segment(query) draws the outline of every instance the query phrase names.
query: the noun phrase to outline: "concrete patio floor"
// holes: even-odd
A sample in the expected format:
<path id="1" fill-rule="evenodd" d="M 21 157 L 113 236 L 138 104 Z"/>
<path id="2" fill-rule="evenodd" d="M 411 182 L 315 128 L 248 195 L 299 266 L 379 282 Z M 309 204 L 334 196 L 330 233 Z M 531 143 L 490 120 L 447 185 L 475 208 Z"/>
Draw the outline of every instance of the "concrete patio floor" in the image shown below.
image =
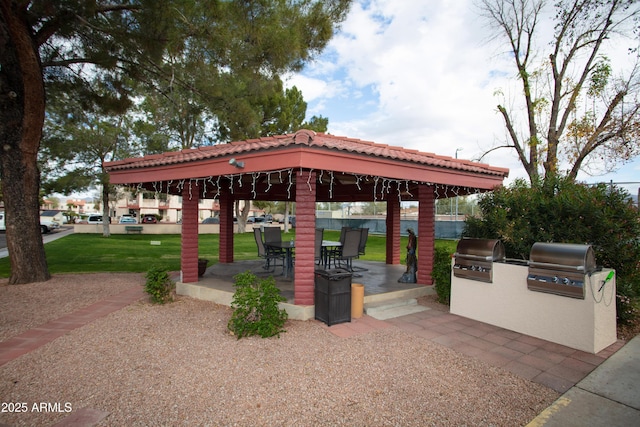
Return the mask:
<path id="1" fill-rule="evenodd" d="M 235 291 L 234 286 L 234 276 L 240 273 L 249 271 L 261 278 L 273 276 L 276 281 L 276 285 L 288 302 L 282 305 L 287 311 L 290 319 L 301 320 L 314 319 L 313 306 L 298 306 L 294 304 L 294 279 L 282 276 L 282 267 L 277 267 L 275 272 L 268 272 L 263 269 L 264 261 L 260 260 L 236 261 L 230 264 L 215 264 L 207 269 L 205 273 L 197 283 L 182 283 L 177 281 L 176 289 L 178 294 L 230 306 Z M 382 262 L 362 261 L 354 261 L 354 267 L 365 271 L 356 271 L 351 279 L 352 283 L 364 284 L 364 304 L 373 303 L 402 298 L 417 298 L 422 296 L 435 294 L 433 287 L 407 283 L 398 283 L 398 279 L 402 276 L 406 269 L 404 265 L 388 265 Z"/>

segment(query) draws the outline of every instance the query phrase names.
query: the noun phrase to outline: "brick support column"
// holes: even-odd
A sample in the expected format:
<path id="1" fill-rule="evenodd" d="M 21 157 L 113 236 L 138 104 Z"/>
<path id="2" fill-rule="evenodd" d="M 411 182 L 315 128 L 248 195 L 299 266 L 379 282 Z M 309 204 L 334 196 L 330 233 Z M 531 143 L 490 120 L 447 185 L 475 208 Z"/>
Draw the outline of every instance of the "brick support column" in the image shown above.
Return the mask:
<path id="1" fill-rule="evenodd" d="M 233 212 L 234 198 L 228 189 L 221 189 L 220 200 L 220 223 L 219 256 L 219 263 L 234 263 L 234 235 Z"/>
<path id="2" fill-rule="evenodd" d="M 296 223 L 294 300 L 296 305 L 314 305 L 315 257 L 315 228 L 316 180 L 316 173 L 307 171 L 296 171 Z"/>
<path id="3" fill-rule="evenodd" d="M 420 284 L 429 285 L 433 285 L 433 279 L 431 275 L 434 264 L 435 250 L 435 192 L 433 186 L 421 184 L 418 191 L 419 208 L 418 215 L 418 242 L 417 259 L 418 257 L 417 282 Z"/>
<path id="4" fill-rule="evenodd" d="M 194 181 L 185 185 L 182 192 L 182 218 L 181 251 L 181 279 L 183 283 L 191 283 L 198 282 L 198 216 L 199 190 L 198 186 Z"/>
<path id="5" fill-rule="evenodd" d="M 400 201 L 395 197 L 390 197 L 387 201 L 386 232 L 386 264 L 396 265 L 400 263 Z"/>

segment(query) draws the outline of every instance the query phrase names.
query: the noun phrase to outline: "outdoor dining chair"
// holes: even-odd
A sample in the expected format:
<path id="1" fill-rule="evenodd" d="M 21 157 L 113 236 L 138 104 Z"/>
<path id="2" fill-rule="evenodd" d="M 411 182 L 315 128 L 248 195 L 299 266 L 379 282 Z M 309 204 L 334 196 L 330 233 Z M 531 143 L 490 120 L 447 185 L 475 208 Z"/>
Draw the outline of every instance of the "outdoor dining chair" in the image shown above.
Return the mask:
<path id="1" fill-rule="evenodd" d="M 335 267 L 337 267 L 337 260 L 341 255 L 344 245 L 345 240 L 346 232 L 352 228 L 348 227 L 342 227 L 340 236 L 339 240 L 341 245 L 332 249 L 328 249 L 327 255 L 329 267 L 331 264 L 332 259 Z"/>
<path id="2" fill-rule="evenodd" d="M 335 258 L 335 265 L 340 268 L 344 268 L 353 273 L 353 259 L 358 257 L 359 253 L 360 239 L 361 231 L 357 229 L 346 230 L 344 241 L 340 255 Z"/>
<path id="3" fill-rule="evenodd" d="M 359 255 L 364 255 L 365 253 L 366 244 L 368 239 L 368 234 L 369 228 L 361 228 L 360 242 L 359 247 Z"/>
<path id="4" fill-rule="evenodd" d="M 281 231 L 280 227 L 264 227 L 264 241 L 267 245 L 270 243 L 280 243 L 282 240 Z"/>
<path id="5" fill-rule="evenodd" d="M 316 260 L 318 265 L 322 264 L 323 260 L 323 252 L 322 245 L 324 230 L 323 228 L 316 228 L 315 231 L 315 262 Z"/>
<path id="6" fill-rule="evenodd" d="M 262 233 L 260 228 L 254 228 L 254 235 L 258 250 L 258 257 L 265 259 L 264 269 L 270 272 L 274 272 L 276 267 L 280 264 L 284 272 L 285 264 L 285 253 L 282 251 L 275 251 L 268 248 L 265 245 L 262 238 Z"/>
<path id="7" fill-rule="evenodd" d="M 366 244 L 368 239 L 368 233 L 369 229 L 367 228 L 359 228 L 361 229 L 356 229 L 360 231 L 360 238 L 358 250 L 358 256 L 355 258 L 359 258 L 362 254 L 363 256 L 365 253 Z M 357 266 L 353 266 L 352 264 L 352 271 L 368 271 L 368 269 L 363 267 Z"/>

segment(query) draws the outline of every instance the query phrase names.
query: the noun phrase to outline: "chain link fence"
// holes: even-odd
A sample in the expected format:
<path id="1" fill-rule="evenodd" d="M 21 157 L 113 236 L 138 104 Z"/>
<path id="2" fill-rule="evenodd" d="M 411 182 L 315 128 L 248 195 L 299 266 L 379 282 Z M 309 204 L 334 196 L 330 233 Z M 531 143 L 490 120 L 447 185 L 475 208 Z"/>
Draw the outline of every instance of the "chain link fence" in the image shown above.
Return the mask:
<path id="1" fill-rule="evenodd" d="M 370 234 L 386 234 L 386 221 L 382 219 L 352 218 L 347 219 L 329 218 L 316 218 L 316 227 L 332 230 L 341 230 L 342 227 L 361 228 L 368 228 Z M 435 220 L 435 237 L 438 239 L 460 239 L 464 226 L 464 221 L 447 221 Z M 406 237 L 408 228 L 413 228 L 417 235 L 419 229 L 417 220 L 401 220 L 400 225 L 401 235 Z"/>

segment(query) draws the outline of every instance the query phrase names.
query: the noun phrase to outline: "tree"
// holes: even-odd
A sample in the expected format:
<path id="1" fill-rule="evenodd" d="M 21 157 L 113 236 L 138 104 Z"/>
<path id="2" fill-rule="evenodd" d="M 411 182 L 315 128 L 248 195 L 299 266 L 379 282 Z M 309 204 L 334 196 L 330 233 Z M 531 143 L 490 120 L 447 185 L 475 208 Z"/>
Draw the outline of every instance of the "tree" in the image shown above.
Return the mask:
<path id="1" fill-rule="evenodd" d="M 335 24 L 344 19 L 350 0 L 320 1 L 316 0 L 228 1 L 136 0 L 97 0 L 33 1 L 0 0 L 0 164 L 7 228 L 7 242 L 12 268 L 10 284 L 44 281 L 50 278 L 43 246 L 39 233 L 39 202 L 40 176 L 37 159 L 45 114 L 45 99 L 50 87 L 61 82 L 91 91 L 92 83 L 99 80 L 108 85 L 116 101 L 126 103 L 135 93 L 127 83 L 133 81 L 154 90 L 158 82 L 167 81 L 189 87 L 189 81 L 182 81 L 173 74 L 169 59 L 177 57 L 197 58 L 216 66 L 217 73 L 210 76 L 216 85 L 223 81 L 217 74 L 274 76 L 286 71 L 299 70 L 308 59 L 322 50 L 333 34 Z"/>
<path id="2" fill-rule="evenodd" d="M 212 121 L 204 103 L 200 102 L 193 94 L 183 88 L 177 87 L 168 92 L 161 94 L 157 92 L 150 92 L 138 108 L 145 117 L 136 122 L 136 129 L 144 153 L 149 154 L 161 153 L 178 149 L 185 149 L 194 148 L 200 145 L 211 145 L 211 129 L 208 129 L 207 123 Z"/>
<path id="3" fill-rule="evenodd" d="M 548 53 L 539 60 L 538 49 L 548 31 L 543 20 L 548 8 L 545 0 L 480 0 L 480 6 L 487 23 L 496 30 L 495 36 L 506 41 L 521 85 L 523 108 L 526 114 L 523 129 L 519 128 L 519 106 L 501 103 L 497 107 L 505 122 L 508 138 L 507 143 L 488 151 L 506 147 L 515 150 L 531 181 L 549 176 L 566 174 L 574 180 L 580 170 L 588 170 L 591 161 L 606 160 L 605 169 L 611 169 L 620 161 L 629 160 L 640 152 L 640 123 L 638 111 L 640 107 L 640 71 L 638 59 L 638 20 L 640 13 L 638 2 L 634 0 L 562 0 L 555 2 L 554 30 Z M 615 77 L 607 53 L 612 47 L 612 43 L 622 43 L 631 41 L 629 55 L 635 61 L 629 70 L 621 70 Z"/>
<path id="4" fill-rule="evenodd" d="M 109 95 L 105 93 L 101 99 L 86 99 L 80 94 L 74 94 L 71 87 L 69 92 L 57 92 L 57 96 L 48 103 L 44 128 L 45 132 L 40 153 L 42 170 L 46 172 L 42 185 L 47 193 L 54 192 L 66 193 L 85 190 L 95 185 L 100 186 L 103 211 L 103 237 L 110 237 L 109 219 L 109 208 L 110 194 L 114 191 L 109 182 L 108 175 L 103 168 L 103 163 L 108 160 L 120 159 L 133 156 L 128 134 L 131 127 L 125 115 L 104 101 Z M 101 92 L 96 88 L 95 93 Z"/>
<path id="5" fill-rule="evenodd" d="M 296 132 L 301 129 L 306 129 L 313 130 L 317 132 L 326 132 L 328 127 L 328 118 L 313 116 L 309 121 L 303 122 L 306 117 L 307 104 L 304 100 L 302 92 L 294 86 L 289 89 L 285 89 L 284 93 L 280 92 L 265 105 L 261 134 L 265 136 L 278 135 Z"/>

